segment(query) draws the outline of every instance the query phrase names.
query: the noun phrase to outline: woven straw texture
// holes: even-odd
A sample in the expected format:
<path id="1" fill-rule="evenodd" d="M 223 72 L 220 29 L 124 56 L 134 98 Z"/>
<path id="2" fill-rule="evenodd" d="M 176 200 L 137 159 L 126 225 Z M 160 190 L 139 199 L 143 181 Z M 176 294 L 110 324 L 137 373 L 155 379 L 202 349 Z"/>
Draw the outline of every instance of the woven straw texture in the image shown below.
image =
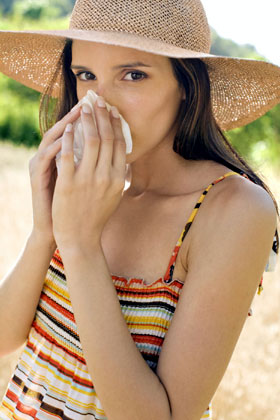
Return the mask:
<path id="1" fill-rule="evenodd" d="M 104 43 L 132 48 L 155 54 L 178 58 L 200 58 L 207 63 L 211 84 L 211 94 L 214 116 L 222 129 L 227 130 L 244 125 L 256 119 L 280 102 L 280 68 L 273 64 L 260 61 L 214 56 L 210 54 L 210 30 L 202 3 L 198 0 L 77 0 L 72 13 L 68 30 L 38 31 L 0 31 L 0 71 L 31 88 L 43 92 L 55 76 L 55 83 L 52 96 L 58 97 L 61 85 L 61 55 L 66 38 Z"/>
<path id="2" fill-rule="evenodd" d="M 158 40 L 190 50 L 209 53 L 210 49 L 210 32 L 205 13 L 201 3 L 194 0 L 186 1 L 162 0 L 151 0 L 141 1 L 137 0 L 119 1 L 111 1 L 97 0 L 91 1 L 85 0 L 81 0 L 76 2 L 71 18 L 69 29 L 79 29 L 101 31 L 114 31 L 130 33 L 131 32 L 138 35 Z"/>

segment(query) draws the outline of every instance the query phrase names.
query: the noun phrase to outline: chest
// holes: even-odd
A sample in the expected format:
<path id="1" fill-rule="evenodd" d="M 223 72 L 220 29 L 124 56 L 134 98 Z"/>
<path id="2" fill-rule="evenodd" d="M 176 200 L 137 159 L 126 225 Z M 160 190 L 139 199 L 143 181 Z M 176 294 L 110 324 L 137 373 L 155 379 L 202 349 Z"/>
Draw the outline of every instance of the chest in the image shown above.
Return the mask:
<path id="1" fill-rule="evenodd" d="M 108 222 L 103 232 L 101 240 L 103 249 L 111 274 L 129 279 L 134 278 L 139 278 L 144 280 L 145 284 L 150 284 L 165 275 L 173 252 L 176 244 L 184 228 L 192 209 L 192 200 L 182 199 L 170 199 L 164 202 L 148 202 L 136 203 L 128 205 L 121 205 L 119 209 Z M 187 234 L 179 250 L 173 274 L 173 278 L 184 281 L 186 274 L 186 264 L 189 241 L 189 237 Z"/>

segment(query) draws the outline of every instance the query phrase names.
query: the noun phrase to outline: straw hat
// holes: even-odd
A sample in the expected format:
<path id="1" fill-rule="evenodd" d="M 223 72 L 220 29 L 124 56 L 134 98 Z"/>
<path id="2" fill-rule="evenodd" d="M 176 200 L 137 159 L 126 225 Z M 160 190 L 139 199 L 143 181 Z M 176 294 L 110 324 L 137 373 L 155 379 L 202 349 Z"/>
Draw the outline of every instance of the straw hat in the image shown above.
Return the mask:
<path id="1" fill-rule="evenodd" d="M 68 30 L 36 31 L 0 31 L 0 71 L 25 85 L 41 92 L 45 90 L 53 76 L 58 65 L 60 65 L 52 96 L 57 97 L 60 91 L 61 81 L 61 54 L 67 38 L 108 44 L 133 48 L 147 52 L 177 58 L 200 58 L 207 64 L 211 85 L 212 107 L 216 120 L 222 129 L 227 130 L 244 125 L 260 117 L 280 101 L 280 67 L 263 61 L 210 55 L 210 30 L 205 12 L 199 0 L 77 0 L 72 13 Z"/>

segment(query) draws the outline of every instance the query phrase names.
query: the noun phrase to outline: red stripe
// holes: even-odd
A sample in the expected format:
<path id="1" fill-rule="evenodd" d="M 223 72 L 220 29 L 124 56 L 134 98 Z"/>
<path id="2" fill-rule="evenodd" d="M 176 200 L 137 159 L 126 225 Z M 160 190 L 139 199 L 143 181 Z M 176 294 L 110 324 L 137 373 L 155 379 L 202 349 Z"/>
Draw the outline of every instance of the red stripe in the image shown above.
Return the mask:
<path id="1" fill-rule="evenodd" d="M 43 351 L 38 351 L 38 350 L 29 340 L 27 344 L 27 345 L 34 353 L 38 354 L 38 357 L 43 360 L 47 362 L 51 365 L 55 367 L 58 371 L 73 379 L 74 382 L 92 389 L 93 387 L 92 381 L 80 378 L 79 376 L 75 375 L 73 371 L 67 369 L 60 364 L 56 361 L 50 356 L 46 355 Z M 56 343 L 54 344 L 58 347 L 61 347 Z"/>
<path id="2" fill-rule="evenodd" d="M 63 349 L 66 353 L 70 355 L 74 358 L 80 361 L 81 363 L 86 364 L 86 362 L 84 358 L 71 351 L 70 349 L 60 344 L 51 336 L 37 324 L 36 320 L 35 319 L 32 325 L 36 331 L 38 333 L 43 337 L 49 342 L 52 344 L 54 344 L 59 348 Z M 31 347 L 33 348 L 33 346 L 29 341 Z"/>
<path id="3" fill-rule="evenodd" d="M 159 346 L 161 346 L 162 341 L 163 343 L 163 338 L 161 338 L 149 335 L 140 335 L 132 333 L 133 334 L 131 334 L 134 341 L 138 343 L 149 344 Z"/>
<path id="4" fill-rule="evenodd" d="M 16 408 L 18 411 L 22 413 L 30 416 L 30 417 L 35 419 L 36 418 L 37 410 L 31 407 L 25 405 L 19 401 L 18 402 Z"/>
<path id="5" fill-rule="evenodd" d="M 42 300 L 45 302 L 55 310 L 60 313 L 74 323 L 75 323 L 75 319 L 73 313 L 63 307 L 56 302 L 48 296 L 44 293 L 46 292 L 42 292 L 41 296 L 41 300 Z M 59 319 L 57 318 L 56 318 L 57 320 Z M 46 310 L 45 307 L 44 309 Z"/>
<path id="6" fill-rule="evenodd" d="M 158 308 L 158 301 L 155 299 L 163 298 L 167 298 L 168 301 L 162 303 L 166 303 L 166 305 L 170 305 L 172 303 L 176 304 L 178 301 L 179 294 L 170 292 L 167 285 L 163 286 L 168 290 L 156 289 L 151 289 L 148 291 L 140 290 L 137 288 L 129 287 L 129 290 L 123 290 L 121 286 L 116 285 L 117 292 L 120 300 L 124 300 L 130 296 L 134 298 L 145 299 L 146 297 L 151 299 L 152 298 L 156 300 L 150 300 L 146 303 L 149 303 L 149 308 L 146 309 L 150 312 L 150 306 L 153 306 L 153 304 L 156 304 Z M 127 300 L 127 303 L 133 305 L 138 303 L 137 301 L 131 301 Z M 139 302 L 139 303 L 146 304 L 143 300 Z"/>
<path id="7" fill-rule="evenodd" d="M 93 388 L 92 382 L 89 380 L 83 379 L 80 377 L 74 374 L 74 371 L 72 371 L 64 367 L 50 356 L 46 355 L 44 352 L 40 351 L 38 355 L 41 359 L 47 362 L 51 365 L 55 367 L 58 371 L 73 379 L 73 381 L 77 383 L 85 386 L 91 388 Z"/>
<path id="8" fill-rule="evenodd" d="M 8 388 L 6 395 L 9 399 L 15 403 L 18 401 L 18 397 L 14 392 L 9 389 Z"/>
<path id="9" fill-rule="evenodd" d="M 64 268 L 64 266 L 61 258 L 60 255 L 58 248 L 57 248 L 54 254 L 52 259 L 56 262 L 56 264 L 60 266 L 63 270 Z"/>

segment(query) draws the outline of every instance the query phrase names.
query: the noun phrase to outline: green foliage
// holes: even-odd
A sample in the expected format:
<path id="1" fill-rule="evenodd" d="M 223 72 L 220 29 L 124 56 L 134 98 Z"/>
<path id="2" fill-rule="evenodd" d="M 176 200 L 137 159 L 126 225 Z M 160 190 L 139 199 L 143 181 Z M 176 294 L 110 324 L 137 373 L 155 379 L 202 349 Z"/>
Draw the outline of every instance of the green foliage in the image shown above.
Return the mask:
<path id="1" fill-rule="evenodd" d="M 15 81 L 1 74 L 0 77 L 0 89 L 1 93 L 0 100 L 0 139 L 7 140 L 11 139 L 15 144 L 24 144 L 29 147 L 40 144 L 40 137 L 38 113 L 39 109 L 39 102 L 40 94 L 32 89 L 30 89 Z"/>
<path id="2" fill-rule="evenodd" d="M 0 30 L 46 30 L 57 29 L 67 29 L 69 24 L 69 18 L 61 17 L 63 18 L 58 18 L 54 19 L 51 15 L 53 12 L 56 13 L 56 11 L 48 10 L 47 14 L 44 12 L 40 20 L 32 19 L 24 19 L 20 13 L 16 13 L 9 17 L 3 17 L 0 21 Z"/>
<path id="3" fill-rule="evenodd" d="M 20 15 L 24 18 L 32 20 L 38 20 L 42 18 L 47 16 L 51 18 L 60 17 L 65 17 L 71 13 L 75 3 L 75 0 L 0 0 L 0 12 L 5 16 L 11 17 L 13 15 Z"/>
<path id="4" fill-rule="evenodd" d="M 275 167 L 279 165 L 280 149 L 280 105 L 277 105 L 262 117 L 243 127 L 227 132 L 227 137 L 231 143 L 241 155 L 250 160 L 255 162 L 258 166 L 268 162 Z"/>
<path id="5" fill-rule="evenodd" d="M 211 37 L 212 41 L 210 53 L 216 55 L 229 56 L 233 57 L 246 58 L 264 60 L 264 58 L 258 54 L 254 46 L 248 44 L 240 45 L 229 39 L 221 38 L 214 29 L 211 29 Z"/>
<path id="6" fill-rule="evenodd" d="M 39 107 L 40 93 L 23 85 L 16 81 L 0 73 L 0 140 L 10 140 L 16 144 L 24 144 L 29 147 L 35 146 L 40 143 L 39 116 Z M 18 5 L 19 9 L 14 9 L 19 11 L 8 18 L 7 16 L 0 20 L 0 30 L 35 30 L 37 29 L 44 30 L 56 28 L 57 29 L 68 29 L 69 18 L 63 18 L 52 20 L 44 13 L 39 21 L 32 18 L 24 19 L 20 12 L 20 5 Z"/>
<path id="7" fill-rule="evenodd" d="M 0 16 L 3 12 L 4 15 L 10 14 L 12 12 L 13 8 L 13 7 L 15 0 L 0 0 Z"/>
<path id="8" fill-rule="evenodd" d="M 20 16 L 24 21 L 24 19 L 31 20 L 38 20 L 40 19 L 45 15 L 49 16 L 48 3 L 48 1 L 40 0 L 29 0 L 27 1 L 18 1 L 14 4 L 13 11 L 14 15 L 16 15 Z M 53 11 L 51 11 L 51 16 L 53 13 Z"/>
<path id="9" fill-rule="evenodd" d="M 57 9 L 59 12 L 58 16 L 65 16 L 69 15 L 72 11 L 75 3 L 75 0 L 49 0 L 51 6 Z"/>

